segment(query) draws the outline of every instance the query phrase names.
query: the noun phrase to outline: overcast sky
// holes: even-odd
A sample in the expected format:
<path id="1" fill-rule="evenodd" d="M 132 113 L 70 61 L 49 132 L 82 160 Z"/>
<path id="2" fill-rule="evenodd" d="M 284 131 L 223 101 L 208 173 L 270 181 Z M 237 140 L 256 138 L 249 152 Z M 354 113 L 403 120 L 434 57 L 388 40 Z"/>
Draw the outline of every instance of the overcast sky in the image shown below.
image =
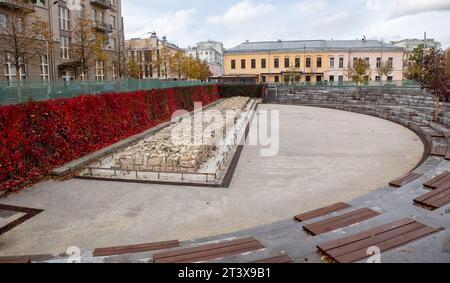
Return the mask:
<path id="1" fill-rule="evenodd" d="M 369 39 L 396 40 L 406 38 L 423 38 L 423 34 L 426 30 L 429 37 L 442 42 L 444 47 L 450 47 L 450 0 L 188 0 L 123 0 L 122 4 L 126 38 L 143 37 L 147 32 L 156 31 L 159 36 L 166 35 L 170 41 L 182 47 L 193 45 L 197 42 L 209 39 L 223 42 L 227 49 L 247 40 L 251 41 L 311 39 L 359 39 L 365 35 Z"/>

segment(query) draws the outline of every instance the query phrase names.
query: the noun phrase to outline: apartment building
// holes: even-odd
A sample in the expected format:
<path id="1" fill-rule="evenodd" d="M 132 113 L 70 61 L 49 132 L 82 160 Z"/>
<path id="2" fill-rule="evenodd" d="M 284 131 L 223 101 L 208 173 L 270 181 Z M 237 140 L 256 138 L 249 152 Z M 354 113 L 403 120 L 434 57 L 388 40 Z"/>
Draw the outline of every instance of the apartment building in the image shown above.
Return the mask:
<path id="1" fill-rule="evenodd" d="M 121 11 L 121 0 L 58 0 L 0 0 L 0 23 L 5 31 L 7 30 L 9 22 L 20 14 L 20 17 L 28 17 L 34 21 L 39 21 L 47 23 L 49 33 L 53 42 L 47 50 L 19 69 L 21 79 L 31 81 L 66 80 L 101 80 L 118 79 L 121 74 L 120 67 L 121 53 L 123 49 L 123 22 Z M 104 35 L 105 41 L 102 47 L 105 55 L 97 60 L 93 57 L 92 62 L 85 63 L 88 67 L 86 72 L 82 71 L 80 59 L 73 51 L 74 39 L 77 23 L 79 18 L 87 18 L 91 19 L 96 33 Z M 0 76 L 0 81 L 11 81 L 16 80 L 16 66 L 6 59 L 10 52 L 0 43 L 0 48 L 3 54 L 0 58 L 3 62 L 4 68 L 3 76 Z"/>
<path id="2" fill-rule="evenodd" d="M 297 82 L 343 82 L 352 80 L 349 71 L 351 65 L 357 58 L 362 58 L 370 64 L 370 74 L 366 79 L 371 80 L 403 80 L 403 48 L 397 47 L 391 44 L 373 40 L 364 40 L 305 40 L 293 41 L 245 42 L 235 47 L 225 51 L 224 59 L 225 73 L 221 80 L 272 83 L 282 82 L 294 74 Z M 378 73 L 378 67 L 387 60 L 393 65 L 393 71 L 388 77 L 382 78 Z"/>
<path id="3" fill-rule="evenodd" d="M 208 63 L 211 72 L 213 76 L 219 76 L 223 75 L 224 71 L 224 47 L 222 43 L 217 41 L 207 40 L 209 41 L 200 42 L 195 45 L 197 46 L 186 48 L 186 54 L 194 58 L 197 58 Z"/>
<path id="4" fill-rule="evenodd" d="M 126 51 L 129 62 L 135 62 L 140 69 L 140 73 L 139 75 L 141 79 L 154 78 L 174 79 L 178 78 L 178 74 L 170 69 L 170 65 L 169 58 L 178 52 L 182 52 L 184 55 L 184 50 L 180 48 L 176 45 L 168 41 L 166 36 L 164 36 L 160 39 L 154 31 L 149 38 L 134 38 L 126 41 Z"/>

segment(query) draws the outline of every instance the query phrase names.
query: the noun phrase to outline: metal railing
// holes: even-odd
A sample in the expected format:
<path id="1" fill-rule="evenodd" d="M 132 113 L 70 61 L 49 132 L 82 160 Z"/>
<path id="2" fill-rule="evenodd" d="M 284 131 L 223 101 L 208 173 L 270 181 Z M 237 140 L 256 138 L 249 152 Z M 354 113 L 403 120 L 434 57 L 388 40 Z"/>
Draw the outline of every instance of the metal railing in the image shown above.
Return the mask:
<path id="1" fill-rule="evenodd" d="M 357 85 L 355 82 L 349 81 L 343 81 L 339 82 L 339 81 L 334 82 L 325 81 L 321 82 L 298 82 L 290 83 L 292 82 L 272 83 L 267 83 L 271 87 L 279 86 L 277 87 L 294 87 L 298 88 L 305 87 L 356 87 Z M 392 87 L 413 88 L 420 88 L 420 85 L 415 82 L 410 80 L 394 81 L 388 81 L 382 80 L 384 81 L 368 81 L 358 85 L 358 86 L 365 88 L 370 87 Z"/>
<path id="2" fill-rule="evenodd" d="M 92 81 L 74 81 L 40 82 L 22 81 L 4 82 L 0 82 L 0 105 L 6 105 L 17 104 L 32 101 L 39 101 L 60 98 L 69 98 L 79 96 L 85 94 L 98 94 L 114 92 L 123 92 L 141 90 L 148 90 L 161 88 L 178 87 L 204 85 L 213 84 L 209 82 L 194 81 L 172 80 L 147 79 L 143 80 L 133 80 Z"/>

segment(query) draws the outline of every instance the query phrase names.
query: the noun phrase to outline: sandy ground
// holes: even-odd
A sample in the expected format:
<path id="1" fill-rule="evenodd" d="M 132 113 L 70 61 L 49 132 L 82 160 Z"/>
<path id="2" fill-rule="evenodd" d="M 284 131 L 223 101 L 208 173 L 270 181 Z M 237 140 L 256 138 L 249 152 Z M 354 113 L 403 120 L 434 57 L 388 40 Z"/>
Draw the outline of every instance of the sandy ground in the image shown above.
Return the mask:
<path id="1" fill-rule="evenodd" d="M 296 214 L 339 201 L 348 201 L 381 187 L 391 180 L 412 169 L 420 161 L 423 151 L 423 146 L 419 138 L 407 129 L 393 123 L 368 116 L 333 110 L 293 106 L 261 105 L 261 109 L 280 109 L 280 153 L 274 157 L 261 157 L 260 148 L 256 146 L 246 147 L 242 155 L 232 184 L 229 189 L 198 188 L 76 180 L 62 182 L 48 181 L 1 201 L 3 203 L 45 209 L 41 214 L 0 237 L 0 255 L 63 253 L 70 246 L 77 246 L 84 250 L 107 246 L 177 239 L 186 240 L 237 231 L 290 218 Z"/>

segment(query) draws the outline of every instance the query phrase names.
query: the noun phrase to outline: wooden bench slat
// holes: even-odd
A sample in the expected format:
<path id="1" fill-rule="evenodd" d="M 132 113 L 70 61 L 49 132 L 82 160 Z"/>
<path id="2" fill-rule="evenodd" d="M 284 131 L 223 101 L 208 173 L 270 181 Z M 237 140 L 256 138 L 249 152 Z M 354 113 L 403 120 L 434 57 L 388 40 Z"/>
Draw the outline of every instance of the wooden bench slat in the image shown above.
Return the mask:
<path id="1" fill-rule="evenodd" d="M 402 187 L 419 178 L 424 175 L 410 172 L 390 182 L 389 185 L 396 187 Z"/>
<path id="2" fill-rule="evenodd" d="M 345 203 L 341 202 L 333 204 L 332 205 L 321 208 L 295 216 L 294 219 L 300 222 L 303 222 L 317 217 L 324 216 L 331 213 L 345 209 L 351 207 L 351 206 Z"/>
<path id="3" fill-rule="evenodd" d="M 277 256 L 265 259 L 259 260 L 254 263 L 258 264 L 270 264 L 287 263 L 293 263 L 293 260 L 287 255 L 279 255 L 281 256 Z"/>
<path id="4" fill-rule="evenodd" d="M 92 256 L 97 257 L 117 255 L 136 253 L 152 251 L 173 248 L 181 246 L 178 240 L 172 240 L 174 241 L 169 241 L 150 243 L 122 246 L 102 248 L 95 249 Z"/>
<path id="5" fill-rule="evenodd" d="M 26 264 L 31 263 L 31 259 L 28 257 L 0 257 L 0 264 Z"/>
<path id="6" fill-rule="evenodd" d="M 409 218 L 405 218 L 400 220 L 396 221 L 383 225 L 361 232 L 351 235 L 332 241 L 321 244 L 316 247 L 323 252 L 353 243 L 364 239 L 373 237 L 385 232 L 416 222 Z"/>
<path id="7" fill-rule="evenodd" d="M 447 154 L 447 146 L 433 146 L 431 153 L 431 155 L 436 156 L 445 157 Z"/>
<path id="8" fill-rule="evenodd" d="M 438 187 L 439 185 L 440 184 L 445 183 L 446 179 L 447 181 L 449 177 L 450 179 L 450 172 L 446 171 L 424 183 L 424 186 L 430 188 L 434 189 Z"/>
<path id="9" fill-rule="evenodd" d="M 437 232 L 437 230 L 433 228 L 427 226 L 422 228 L 421 228 L 405 234 L 396 237 L 383 242 L 377 244 L 377 247 L 380 248 L 381 252 L 384 252 L 409 243 L 420 239 L 430 235 Z M 342 256 L 334 259 L 339 263 L 350 263 L 358 261 L 368 257 L 367 253 L 367 249 L 364 248 Z"/>
<path id="10" fill-rule="evenodd" d="M 403 226 L 393 230 L 389 230 L 376 236 L 368 238 L 355 242 L 351 243 L 348 245 L 342 246 L 331 250 L 327 250 L 327 254 L 333 258 L 336 258 L 344 255 L 364 248 L 367 249 L 368 247 L 375 246 L 379 243 L 396 237 L 416 230 L 425 227 L 425 225 L 421 223 L 415 222 L 410 224 Z"/>
<path id="11" fill-rule="evenodd" d="M 239 245 L 231 245 L 212 249 L 208 249 L 201 251 L 192 252 L 186 253 L 189 249 L 183 250 L 180 254 L 169 257 L 158 258 L 154 259 L 154 263 L 189 263 L 196 262 L 224 257 L 232 255 L 240 254 L 246 252 L 257 250 L 264 248 L 257 240 L 251 242 L 238 244 Z"/>
<path id="12" fill-rule="evenodd" d="M 439 188 L 434 190 L 421 196 L 414 199 L 414 202 L 419 203 L 425 202 L 426 201 L 431 198 L 444 192 L 449 188 L 447 187 L 441 187 Z"/>
<path id="13" fill-rule="evenodd" d="M 431 204 L 436 208 L 434 209 L 436 209 L 440 208 L 450 203 L 450 194 L 447 194 L 447 195 L 443 197 L 439 200 Z"/>
<path id="14" fill-rule="evenodd" d="M 328 219 L 321 221 L 308 225 L 302 226 L 305 230 L 313 235 L 318 235 L 326 233 L 332 231 L 354 224 L 361 222 L 379 215 L 379 213 L 367 208 L 363 208 L 358 210 L 347 213 Z"/>

